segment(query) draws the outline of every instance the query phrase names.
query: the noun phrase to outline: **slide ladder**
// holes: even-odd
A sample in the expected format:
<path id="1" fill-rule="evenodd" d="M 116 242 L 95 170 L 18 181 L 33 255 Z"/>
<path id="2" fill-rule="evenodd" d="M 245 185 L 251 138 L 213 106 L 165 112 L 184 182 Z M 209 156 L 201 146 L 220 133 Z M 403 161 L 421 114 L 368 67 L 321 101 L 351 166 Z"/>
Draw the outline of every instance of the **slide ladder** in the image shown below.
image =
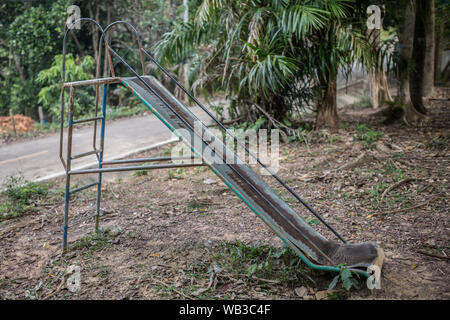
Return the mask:
<path id="1" fill-rule="evenodd" d="M 96 23 L 102 33 L 100 44 L 105 43 L 105 77 L 108 63 L 113 82 L 120 82 L 142 101 L 166 126 L 186 144 L 190 151 L 206 165 L 259 217 L 309 266 L 315 269 L 330 271 L 339 271 L 341 264 L 362 275 L 369 276 L 374 266 L 381 269 L 384 257 L 382 248 L 376 242 L 367 242 L 352 244 L 348 243 L 319 215 L 273 172 L 239 140 L 204 106 L 187 90 L 147 51 L 142 46 L 140 36 L 134 26 L 124 21 L 117 21 L 102 29 L 94 20 L 82 17 L 79 21 L 90 21 Z M 154 64 L 212 119 L 225 134 L 233 138 L 236 143 L 243 147 L 247 155 L 256 159 L 257 164 L 272 177 L 325 225 L 341 242 L 328 240 L 314 229 L 290 206 L 248 165 L 241 159 L 218 137 L 196 116 L 164 86 L 153 77 L 145 74 L 144 56 Z M 138 74 L 110 45 L 106 36 L 109 29 L 117 24 L 123 24 L 136 33 L 142 67 L 142 75 Z M 116 77 L 112 58 L 116 59 L 132 73 L 133 77 Z M 65 55 L 65 43 L 62 51 Z M 63 68 L 63 84 L 64 82 L 64 66 Z"/>

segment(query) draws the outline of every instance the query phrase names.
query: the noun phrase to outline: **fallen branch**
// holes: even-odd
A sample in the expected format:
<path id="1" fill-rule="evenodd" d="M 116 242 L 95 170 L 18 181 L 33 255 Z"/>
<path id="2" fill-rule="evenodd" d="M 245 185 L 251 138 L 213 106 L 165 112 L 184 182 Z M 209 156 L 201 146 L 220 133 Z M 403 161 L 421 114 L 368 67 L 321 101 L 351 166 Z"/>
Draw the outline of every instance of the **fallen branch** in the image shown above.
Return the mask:
<path id="1" fill-rule="evenodd" d="M 445 260 L 450 260 L 450 257 L 442 255 L 440 255 L 429 253 L 425 251 L 421 250 L 418 250 L 417 253 L 431 257 L 432 257 Z"/>
<path id="2" fill-rule="evenodd" d="M 204 292 L 208 291 L 211 287 L 214 281 L 215 275 L 215 273 L 213 272 L 211 272 L 208 286 L 205 288 L 201 288 L 196 291 L 193 293 L 191 293 L 195 296 L 197 296 Z"/>
<path id="3" fill-rule="evenodd" d="M 61 281 L 57 288 L 52 292 L 43 298 L 43 300 L 46 300 L 50 298 L 56 294 L 61 291 L 64 285 L 66 277 L 66 274 L 63 274 L 62 277 Z"/>
<path id="4" fill-rule="evenodd" d="M 252 279 L 259 281 L 264 282 L 275 284 L 279 284 L 280 282 L 279 280 L 275 280 L 265 279 L 254 276 L 252 276 Z"/>
<path id="5" fill-rule="evenodd" d="M 262 112 L 274 126 L 278 129 L 282 139 L 285 143 L 286 142 L 289 140 L 285 132 L 280 129 L 279 125 L 284 127 L 288 129 L 289 130 L 293 130 L 284 125 L 280 122 L 271 117 L 266 111 L 256 104 L 253 104 L 253 106 L 254 106 Z M 278 126 L 277 124 L 278 122 Z"/>
<path id="6" fill-rule="evenodd" d="M 351 169 L 355 167 L 359 167 L 363 165 L 371 162 L 375 160 L 375 157 L 371 154 L 367 153 L 363 153 L 355 160 L 349 163 L 345 164 L 337 169 L 338 170 L 342 170 Z"/>
<path id="7" fill-rule="evenodd" d="M 384 197 L 391 191 L 397 188 L 406 183 L 417 179 L 413 178 L 406 178 L 400 181 L 399 181 L 386 189 L 383 193 L 381 197 L 380 201 L 383 201 Z"/>

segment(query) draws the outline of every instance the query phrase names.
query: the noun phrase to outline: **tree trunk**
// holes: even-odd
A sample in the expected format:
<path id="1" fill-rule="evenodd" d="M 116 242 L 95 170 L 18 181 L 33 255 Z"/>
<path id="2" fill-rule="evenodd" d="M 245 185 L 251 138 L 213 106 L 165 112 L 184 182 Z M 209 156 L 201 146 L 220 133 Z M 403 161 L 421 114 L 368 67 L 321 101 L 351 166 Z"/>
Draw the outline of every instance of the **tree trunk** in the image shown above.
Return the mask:
<path id="1" fill-rule="evenodd" d="M 445 28 L 445 19 L 441 18 L 438 21 L 438 28 L 435 39 L 435 60 L 434 73 L 435 77 L 434 79 L 436 83 L 440 82 L 441 78 L 442 64 L 442 53 L 444 46 L 444 38 L 443 36 Z M 439 15 L 443 16 L 439 11 Z M 437 8 L 441 9 L 441 6 Z"/>
<path id="2" fill-rule="evenodd" d="M 435 60 L 435 0 L 427 0 L 423 2 L 426 7 L 426 10 L 422 10 L 426 13 L 424 20 L 425 46 L 424 66 L 423 79 L 423 96 L 426 97 L 432 95 L 434 88 L 434 75 L 435 71 L 434 69 L 435 63 L 434 58 Z"/>
<path id="3" fill-rule="evenodd" d="M 384 71 L 380 72 L 380 77 L 379 81 L 380 85 L 380 99 L 382 102 L 393 101 L 391 94 L 390 94 L 388 85 L 387 80 L 386 72 L 383 70 Z"/>
<path id="4" fill-rule="evenodd" d="M 418 0 L 416 10 L 414 35 L 412 57 L 412 72 L 410 78 L 410 94 L 412 103 L 416 110 L 426 115 L 426 110 L 423 103 L 424 89 L 425 57 L 426 46 L 425 27 L 425 19 L 423 13 L 426 9 L 426 5 L 423 0 Z"/>
<path id="5" fill-rule="evenodd" d="M 339 128 L 340 122 L 337 112 L 337 98 L 336 91 L 337 87 L 336 82 L 336 73 L 332 75 L 328 75 L 326 84 L 324 82 L 325 91 L 323 96 L 321 100 L 319 101 L 318 106 L 315 126 L 317 130 L 323 127 L 327 127 L 335 129 Z"/>
<path id="6" fill-rule="evenodd" d="M 389 92 L 386 75 L 383 66 L 382 56 L 378 54 L 378 66 L 369 71 L 370 85 L 370 93 L 371 103 L 372 107 L 376 109 L 380 107 L 384 102 L 393 100 Z M 367 35 L 372 46 L 374 50 L 379 51 L 380 49 L 380 29 L 371 29 L 373 30 L 368 30 Z"/>
<path id="7" fill-rule="evenodd" d="M 107 48 L 104 48 L 105 51 L 103 64 L 104 66 L 104 77 L 107 77 L 109 70 L 107 66 L 108 64 L 108 56 L 106 53 Z M 111 7 L 113 6 L 107 6 L 107 24 L 105 25 L 109 25 L 111 22 Z M 98 58 L 98 62 L 100 65 L 100 60 L 101 56 L 99 56 Z M 109 41 L 108 35 L 106 38 L 107 41 Z M 120 106 L 120 101 L 119 104 Z"/>
<path id="8" fill-rule="evenodd" d="M 416 110 L 412 104 L 410 92 L 410 72 L 414 39 L 415 21 L 415 16 L 416 0 L 408 2 L 405 13 L 404 23 L 399 34 L 400 50 L 399 82 L 399 92 L 398 94 L 400 101 L 404 106 L 404 115 L 403 120 L 408 124 L 414 122 L 423 118 L 423 115 Z"/>
<path id="9" fill-rule="evenodd" d="M 188 62 L 183 65 L 184 85 L 184 87 L 189 89 L 189 64 Z M 183 22 L 186 24 L 189 22 L 189 11 L 188 0 L 183 0 L 184 12 Z M 184 102 L 188 102 L 188 98 L 184 93 L 183 95 L 183 100 Z"/>
<path id="10" fill-rule="evenodd" d="M 370 79 L 370 92 L 371 104 L 374 109 L 379 108 L 383 103 L 388 101 L 392 101 L 392 97 L 390 94 L 388 85 L 387 81 L 386 72 L 383 70 L 375 70 L 369 73 Z"/>
<path id="11" fill-rule="evenodd" d="M 97 27 L 93 24 L 91 24 L 92 40 L 93 43 L 94 57 L 97 57 L 98 55 L 99 50 L 98 46 L 99 38 L 98 31 Z M 94 2 L 89 2 L 88 8 L 89 14 L 91 18 L 97 20 L 95 21 L 99 21 L 99 5 L 98 3 L 94 4 L 96 5 L 96 13 L 94 18 L 94 16 L 92 8 L 92 3 Z"/>
<path id="12" fill-rule="evenodd" d="M 24 82 L 25 84 L 26 77 L 20 62 L 20 59 L 18 55 L 14 53 L 13 58 L 14 56 L 14 61 L 19 74 L 20 78 L 23 84 Z"/>

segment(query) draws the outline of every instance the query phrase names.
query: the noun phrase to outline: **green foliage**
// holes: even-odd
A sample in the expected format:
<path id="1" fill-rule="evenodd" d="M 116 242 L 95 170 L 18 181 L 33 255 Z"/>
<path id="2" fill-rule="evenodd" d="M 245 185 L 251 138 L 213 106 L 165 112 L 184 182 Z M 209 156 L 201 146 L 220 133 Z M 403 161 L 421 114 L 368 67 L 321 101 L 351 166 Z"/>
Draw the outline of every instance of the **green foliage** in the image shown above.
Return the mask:
<path id="1" fill-rule="evenodd" d="M 60 50 L 64 24 L 66 17 L 66 9 L 71 4 L 71 0 L 59 0 L 55 1 L 42 1 L 31 3 L 11 2 L 6 4 L 0 4 L 1 17 L 0 28 L 1 45 L 0 50 L 0 114 L 6 115 L 10 107 L 14 112 L 28 115 L 37 118 L 37 95 L 40 89 L 34 79 L 40 69 L 47 68 L 51 63 L 52 57 Z M 18 63 L 23 75 L 19 77 Z"/>
<path id="2" fill-rule="evenodd" d="M 45 83 L 36 81 L 39 71 L 50 69 L 56 55 L 61 53 L 62 41 L 65 29 L 65 22 L 67 18 L 67 7 L 74 4 L 79 6 L 83 16 L 89 16 L 95 18 L 97 11 L 99 23 L 104 27 L 107 23 L 107 16 L 112 21 L 121 20 L 132 21 L 138 28 L 145 42 L 150 44 L 159 39 L 162 33 L 169 31 L 168 27 L 173 20 L 173 14 L 178 14 L 182 7 L 180 1 L 174 1 L 171 6 L 167 6 L 167 1 L 161 0 L 152 1 L 138 0 L 130 0 L 110 1 L 104 0 L 92 1 L 70 0 L 30 0 L 26 1 L 0 1 L 0 115 L 7 116 L 11 107 L 14 113 L 19 113 L 38 119 L 37 106 L 45 99 L 44 116 L 51 121 L 59 120 L 56 106 L 59 102 L 59 89 L 48 88 L 52 84 L 58 84 L 60 80 L 60 74 Z M 80 58 L 93 53 L 94 27 L 89 23 L 82 23 L 80 31 L 69 32 L 67 39 L 67 53 L 77 54 Z M 139 55 L 134 51 L 136 44 L 131 41 L 130 33 L 121 31 L 116 33 L 111 45 L 123 56 L 131 66 L 139 66 Z M 116 111 L 114 107 L 119 105 L 117 97 L 113 94 L 109 96 L 113 119 L 118 114 L 125 116 L 137 113 L 126 108 Z M 86 106 L 91 98 L 83 97 L 83 102 L 79 97 L 77 103 L 81 108 L 80 112 L 86 112 Z M 124 74 L 125 69 L 122 65 L 118 64 L 115 71 L 119 74 Z M 48 92 L 41 92 L 46 97 L 37 97 L 43 87 L 47 87 Z M 17 62 L 23 72 L 23 77 L 19 77 L 19 70 Z M 78 88 L 77 93 L 86 89 Z M 149 73 L 155 73 L 153 68 Z M 139 12 L 139 17 L 134 13 Z"/>
<path id="3" fill-rule="evenodd" d="M 331 135 L 327 137 L 327 142 L 331 143 L 340 142 L 342 141 L 342 137 L 337 135 Z"/>
<path id="4" fill-rule="evenodd" d="M 275 275 L 279 279 L 289 282 L 299 282 L 304 277 L 310 278 L 300 269 L 302 262 L 289 247 L 285 246 L 279 248 L 275 248 L 264 245 L 247 245 L 239 241 L 234 243 L 225 244 L 223 252 L 218 258 L 224 266 L 232 272 L 239 276 L 245 273 L 248 278 L 254 275 L 259 276 L 270 277 L 270 275 Z"/>
<path id="5" fill-rule="evenodd" d="M 21 61 L 27 68 L 27 72 L 31 75 L 36 74 L 38 70 L 50 62 L 54 54 L 60 50 L 62 41 L 63 29 L 66 17 L 66 13 L 67 7 L 71 5 L 69 0 L 58 0 L 49 5 L 43 5 L 31 6 L 15 19 L 9 27 L 8 35 L 10 40 L 10 44 L 15 52 L 20 55 Z"/>
<path id="6" fill-rule="evenodd" d="M 142 176 L 146 175 L 144 176 L 148 175 L 149 170 L 143 169 L 141 170 L 136 170 L 134 173 L 134 175 L 137 177 Z"/>
<path id="7" fill-rule="evenodd" d="M 45 110 L 51 114 L 56 119 L 60 117 L 60 105 L 61 81 L 60 81 L 62 69 L 62 55 L 56 55 L 51 67 L 40 71 L 36 81 L 44 86 L 38 94 L 39 100 Z M 66 82 L 89 79 L 94 76 L 89 72 L 93 67 L 95 60 L 90 56 L 86 56 L 82 59 L 75 59 L 73 55 L 69 54 L 66 57 Z M 75 90 L 74 111 L 75 118 L 80 118 L 80 116 L 88 114 L 93 108 L 95 93 L 93 87 L 80 87 Z M 66 107 L 67 109 L 69 98 L 69 94 L 67 89 L 65 96 Z"/>
<path id="8" fill-rule="evenodd" d="M 5 198 L 0 204 L 0 220 L 10 219 L 21 216 L 24 213 L 33 209 L 32 204 L 35 200 L 48 196 L 48 188 L 44 185 L 24 180 L 23 176 L 9 176 L 3 186 L 5 190 L 1 192 L 1 197 Z"/>
<path id="9" fill-rule="evenodd" d="M 277 120 L 281 120 L 295 111 L 300 111 L 314 98 L 321 97 L 329 74 L 336 74 L 339 67 L 344 69 L 346 75 L 355 61 L 369 65 L 376 60 L 363 32 L 359 34 L 358 23 L 352 23 L 352 28 L 348 27 L 352 12 L 349 0 L 292 1 L 215 1 L 203 0 L 191 23 L 174 23 L 172 31 L 166 33 L 154 48 L 158 57 L 168 64 L 184 63 L 189 60 L 195 61 L 195 80 L 192 84 L 194 89 L 199 86 L 207 90 L 225 90 L 231 102 L 229 110 L 231 116 L 245 116 L 247 121 L 254 122 L 264 113 L 259 110 L 262 108 Z"/>
<path id="10" fill-rule="evenodd" d="M 321 222 L 317 219 L 312 217 L 307 217 L 306 220 L 307 223 L 312 226 L 317 225 L 321 224 L 319 223 Z"/>
<path id="11" fill-rule="evenodd" d="M 338 266 L 340 270 L 338 275 L 334 277 L 329 286 L 328 290 L 331 290 L 336 287 L 336 285 L 340 282 L 345 290 L 348 291 L 353 287 L 357 289 L 359 288 L 358 280 L 355 278 L 355 274 L 358 278 L 358 275 L 349 270 L 346 266 L 341 264 L 342 265 L 338 265 Z"/>
<path id="12" fill-rule="evenodd" d="M 288 139 L 288 143 L 289 142 L 297 141 L 307 143 L 307 136 L 311 128 L 309 124 L 310 123 L 305 123 L 304 125 L 300 126 L 295 130 L 292 132 Z"/>
<path id="13" fill-rule="evenodd" d="M 363 124 L 361 124 L 356 127 L 357 135 L 355 136 L 355 140 L 363 141 L 365 147 L 370 148 L 372 147 L 375 141 L 383 136 L 382 132 L 375 131 L 371 129 L 369 125 Z"/>
<path id="14" fill-rule="evenodd" d="M 371 204 L 372 202 L 372 206 L 373 206 L 377 203 L 380 196 L 383 190 L 385 190 L 386 186 L 383 182 L 378 182 L 371 188 L 366 191 L 368 192 L 370 199 Z"/>

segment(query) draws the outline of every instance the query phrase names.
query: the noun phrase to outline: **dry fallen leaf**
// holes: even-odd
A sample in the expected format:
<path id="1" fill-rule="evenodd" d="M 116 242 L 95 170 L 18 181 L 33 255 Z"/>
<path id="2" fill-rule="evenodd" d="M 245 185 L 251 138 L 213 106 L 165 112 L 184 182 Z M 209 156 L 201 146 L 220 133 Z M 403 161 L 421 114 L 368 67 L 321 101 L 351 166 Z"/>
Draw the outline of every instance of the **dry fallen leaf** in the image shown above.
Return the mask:
<path id="1" fill-rule="evenodd" d="M 299 297 L 303 297 L 302 298 L 308 294 L 308 291 L 306 287 L 302 286 L 302 287 L 297 288 L 294 290 L 295 294 Z"/>
<path id="2" fill-rule="evenodd" d="M 316 299 L 319 300 L 323 300 L 328 299 L 328 295 L 332 294 L 335 291 L 331 290 L 325 290 L 323 291 L 319 291 L 315 293 Z"/>

